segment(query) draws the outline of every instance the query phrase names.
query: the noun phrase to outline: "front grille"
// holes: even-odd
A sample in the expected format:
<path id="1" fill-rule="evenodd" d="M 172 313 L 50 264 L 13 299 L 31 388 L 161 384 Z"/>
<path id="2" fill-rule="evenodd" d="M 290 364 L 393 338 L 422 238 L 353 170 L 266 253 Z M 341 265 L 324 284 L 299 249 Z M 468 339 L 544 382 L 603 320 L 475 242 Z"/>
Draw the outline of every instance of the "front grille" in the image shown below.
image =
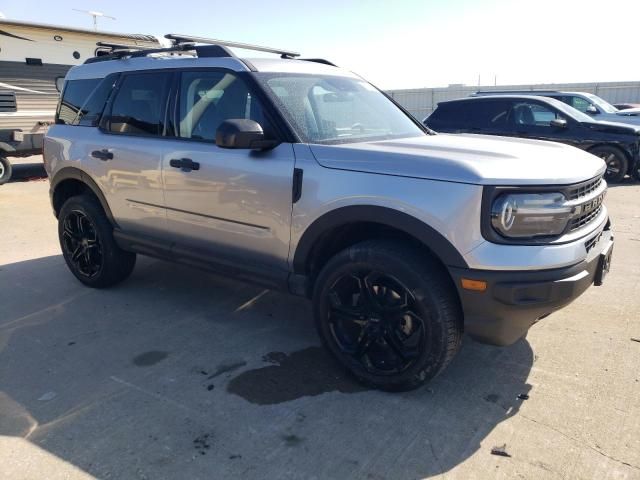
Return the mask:
<path id="1" fill-rule="evenodd" d="M 598 216 L 602 209 L 602 204 L 597 208 L 589 212 L 579 216 L 571 220 L 569 231 L 574 231 L 579 229 L 588 224 Z"/>
<path id="2" fill-rule="evenodd" d="M 580 198 L 585 196 L 599 188 L 603 180 L 602 177 L 599 177 L 570 188 L 566 192 L 567 199 L 572 200 Z"/>
<path id="3" fill-rule="evenodd" d="M 17 112 L 17 107 L 16 96 L 13 91 L 0 91 L 0 112 Z"/>

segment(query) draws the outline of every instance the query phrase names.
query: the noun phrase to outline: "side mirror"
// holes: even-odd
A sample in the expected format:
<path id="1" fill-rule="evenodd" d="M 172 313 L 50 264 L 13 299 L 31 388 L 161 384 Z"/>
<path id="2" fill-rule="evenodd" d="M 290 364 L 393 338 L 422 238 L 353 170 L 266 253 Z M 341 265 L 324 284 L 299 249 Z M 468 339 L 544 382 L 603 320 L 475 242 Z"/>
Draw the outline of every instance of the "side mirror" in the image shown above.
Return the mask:
<path id="1" fill-rule="evenodd" d="M 250 119 L 228 119 L 221 123 L 216 132 L 216 144 L 218 147 L 232 149 L 241 149 L 262 150 L 272 148 L 278 145 L 279 142 L 265 138 L 264 132 L 260 124 Z"/>
<path id="2" fill-rule="evenodd" d="M 66 77 L 60 76 L 59 76 L 55 78 L 55 87 L 58 92 L 61 93 L 63 89 L 64 83 L 64 78 Z"/>
<path id="3" fill-rule="evenodd" d="M 567 121 L 564 119 L 554 119 L 550 121 L 550 125 L 553 127 L 562 129 L 567 127 Z"/>
<path id="4" fill-rule="evenodd" d="M 587 107 L 586 112 L 586 113 L 591 114 L 598 114 L 599 112 L 597 108 L 592 104 L 591 104 Z"/>

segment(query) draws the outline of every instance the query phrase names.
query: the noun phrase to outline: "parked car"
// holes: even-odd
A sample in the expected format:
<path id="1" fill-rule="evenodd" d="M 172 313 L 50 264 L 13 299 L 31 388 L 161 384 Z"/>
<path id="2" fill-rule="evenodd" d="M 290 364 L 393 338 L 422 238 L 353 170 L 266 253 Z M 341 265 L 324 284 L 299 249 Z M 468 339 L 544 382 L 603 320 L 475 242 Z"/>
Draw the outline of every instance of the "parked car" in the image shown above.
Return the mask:
<path id="1" fill-rule="evenodd" d="M 440 103 L 436 109 L 424 122 L 428 127 L 440 132 L 457 133 L 475 133 L 553 141 L 568 144 L 587 151 L 603 159 L 607 165 L 605 180 L 612 182 L 620 182 L 627 173 L 640 179 L 638 170 L 640 163 L 640 127 L 617 123 L 599 122 L 560 101 L 551 98 L 526 95 L 497 95 L 472 97 Z"/>
<path id="2" fill-rule="evenodd" d="M 640 118 L 632 118 L 620 111 L 605 100 L 593 94 L 581 92 L 568 92 L 549 90 L 529 90 L 519 91 L 487 90 L 477 92 L 472 96 L 501 95 L 528 95 L 549 97 L 563 102 L 581 112 L 590 116 L 595 120 L 602 121 L 629 123 L 635 125 L 640 125 Z"/>
<path id="3" fill-rule="evenodd" d="M 238 58 L 226 48 L 237 44 L 186 36 L 168 35 L 174 45 L 161 51 L 121 50 L 69 70 L 60 103 L 77 105 L 75 118 L 59 115 L 45 138 L 44 157 L 62 252 L 69 270 L 87 287 L 104 288 L 122 281 L 132 273 L 138 253 L 210 269 L 312 299 L 316 327 L 325 346 L 356 378 L 379 389 L 396 390 L 416 388 L 443 370 L 459 348 L 463 331 L 484 342 L 507 345 L 522 337 L 534 323 L 571 302 L 593 284 L 600 285 L 610 265 L 613 239 L 604 198 L 607 187 L 602 159 L 560 144 L 474 136 L 436 135 L 361 77 L 324 60 L 299 60 L 296 52 L 240 45 L 277 54 L 280 58 Z"/>
<path id="4" fill-rule="evenodd" d="M 631 109 L 640 109 L 640 104 L 638 103 L 617 103 L 612 105 L 620 111 Z"/>

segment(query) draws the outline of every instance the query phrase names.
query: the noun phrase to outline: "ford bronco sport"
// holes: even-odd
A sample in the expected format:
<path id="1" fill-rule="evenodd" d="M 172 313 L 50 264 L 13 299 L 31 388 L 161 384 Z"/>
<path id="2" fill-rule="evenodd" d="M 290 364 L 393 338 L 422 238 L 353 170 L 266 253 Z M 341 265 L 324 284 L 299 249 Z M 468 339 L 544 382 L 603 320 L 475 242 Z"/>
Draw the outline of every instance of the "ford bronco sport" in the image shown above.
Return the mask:
<path id="1" fill-rule="evenodd" d="M 328 350 L 359 380 L 383 390 L 400 390 L 418 387 L 442 371 L 458 351 L 463 331 L 484 342 L 507 346 L 522 337 L 533 323 L 573 301 L 592 284 L 600 285 L 610 265 L 613 240 L 605 204 L 604 161 L 576 148 L 553 143 L 482 136 L 435 134 L 361 77 L 321 59 L 301 60 L 296 53 L 171 34 L 172 45 L 163 50 L 127 50 L 114 45 L 112 53 L 71 69 L 66 78 L 57 120 L 45 139 L 44 153 L 62 252 L 69 269 L 85 286 L 110 287 L 131 275 L 137 253 L 195 265 L 311 298 L 318 332 Z M 237 58 L 227 47 L 252 48 L 279 54 L 280 58 Z"/>

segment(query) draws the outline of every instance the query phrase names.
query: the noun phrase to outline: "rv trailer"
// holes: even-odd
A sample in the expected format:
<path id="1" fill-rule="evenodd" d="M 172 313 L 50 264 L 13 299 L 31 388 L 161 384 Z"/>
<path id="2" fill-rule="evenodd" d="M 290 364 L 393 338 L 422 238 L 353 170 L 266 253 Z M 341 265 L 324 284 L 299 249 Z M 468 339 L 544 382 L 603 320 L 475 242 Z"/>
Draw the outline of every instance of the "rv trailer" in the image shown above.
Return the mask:
<path id="1" fill-rule="evenodd" d="M 98 46 L 98 42 L 111 43 L 141 48 L 157 48 L 161 46 L 157 38 L 149 35 L 123 34 L 9 20 L 0 18 L 0 185 L 8 181 L 11 174 L 11 165 L 7 157 L 23 157 L 41 153 L 43 138 L 47 128 L 53 121 L 59 96 L 56 86 L 56 79 L 64 76 L 71 67 L 99 55 L 111 53 L 112 49 Z"/>

